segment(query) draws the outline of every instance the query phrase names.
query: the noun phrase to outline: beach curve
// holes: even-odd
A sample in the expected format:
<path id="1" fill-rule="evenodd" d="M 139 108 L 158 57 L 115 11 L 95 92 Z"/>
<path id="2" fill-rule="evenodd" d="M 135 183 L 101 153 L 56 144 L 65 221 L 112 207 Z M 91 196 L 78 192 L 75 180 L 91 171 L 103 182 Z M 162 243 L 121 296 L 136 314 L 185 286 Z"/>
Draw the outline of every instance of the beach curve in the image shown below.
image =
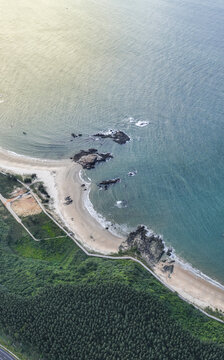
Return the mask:
<path id="1" fill-rule="evenodd" d="M 124 238 L 112 233 L 98 222 L 90 213 L 86 207 L 84 199 L 88 194 L 90 184 L 85 183 L 86 192 L 82 186 L 83 180 L 80 176 L 81 167 L 70 160 L 45 160 L 18 155 L 12 152 L 0 149 L 0 169 L 16 174 L 29 174 L 36 173 L 39 179 L 43 181 L 51 197 L 54 201 L 54 211 L 56 216 L 60 218 L 63 223 L 75 236 L 78 241 L 86 248 L 90 251 L 106 255 L 117 253 Z M 164 285 L 176 292 L 185 300 L 203 309 L 208 307 L 224 312 L 224 286 L 208 278 L 201 276 L 194 271 L 190 270 L 180 261 L 175 261 L 174 274 L 168 275 L 162 271 L 161 264 L 155 266 L 154 272 Z M 73 201 L 71 205 L 65 205 L 65 197 L 70 196 Z"/>

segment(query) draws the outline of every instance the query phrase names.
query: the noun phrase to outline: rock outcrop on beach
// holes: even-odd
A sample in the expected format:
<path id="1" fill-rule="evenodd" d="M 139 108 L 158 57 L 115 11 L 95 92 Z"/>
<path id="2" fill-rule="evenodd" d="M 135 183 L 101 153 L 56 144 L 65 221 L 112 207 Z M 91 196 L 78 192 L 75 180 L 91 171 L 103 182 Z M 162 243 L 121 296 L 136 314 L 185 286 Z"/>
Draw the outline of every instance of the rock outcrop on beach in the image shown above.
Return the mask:
<path id="1" fill-rule="evenodd" d="M 104 162 L 109 159 L 114 157 L 109 153 L 98 153 L 97 149 L 90 149 L 86 151 L 84 150 L 82 150 L 78 153 L 72 158 L 73 160 L 74 161 L 78 163 L 85 169 L 93 169 L 97 163 L 102 162 Z"/>
<path id="2" fill-rule="evenodd" d="M 99 133 L 92 135 L 95 137 L 106 138 L 110 138 L 115 142 L 122 145 L 129 141 L 130 141 L 130 137 L 122 131 L 111 131 L 107 133 Z"/>
<path id="3" fill-rule="evenodd" d="M 105 180 L 99 183 L 98 185 L 100 188 L 104 188 L 104 190 L 107 190 L 109 186 L 117 183 L 121 181 L 120 178 L 114 178 L 116 179 L 106 180 Z"/>
<path id="4" fill-rule="evenodd" d="M 174 265 L 173 264 L 171 265 L 165 265 L 163 268 L 163 272 L 167 272 L 171 274 L 172 274 L 174 269 Z"/>
<path id="5" fill-rule="evenodd" d="M 147 229 L 143 226 L 139 226 L 136 231 L 130 233 L 128 237 L 120 246 L 119 250 L 123 252 L 130 250 L 136 251 L 145 261 L 151 265 L 157 264 L 161 259 L 165 252 L 165 247 L 161 237 L 159 235 L 153 234 L 148 233 Z"/>

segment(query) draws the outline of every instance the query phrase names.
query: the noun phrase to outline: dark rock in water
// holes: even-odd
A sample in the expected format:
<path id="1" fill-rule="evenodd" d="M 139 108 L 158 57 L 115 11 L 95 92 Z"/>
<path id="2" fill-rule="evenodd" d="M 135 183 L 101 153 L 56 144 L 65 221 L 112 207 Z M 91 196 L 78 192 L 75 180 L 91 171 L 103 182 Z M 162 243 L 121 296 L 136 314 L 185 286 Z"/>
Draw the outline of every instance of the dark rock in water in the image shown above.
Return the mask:
<path id="1" fill-rule="evenodd" d="M 163 268 L 163 272 L 170 272 L 168 273 L 172 274 L 174 269 L 174 265 L 165 265 Z"/>
<path id="2" fill-rule="evenodd" d="M 106 190 L 109 188 L 107 187 L 113 184 L 115 184 L 121 181 L 120 178 L 114 178 L 116 179 L 106 180 L 105 180 L 98 184 L 98 185 L 100 188 L 104 188 Z"/>
<path id="3" fill-rule="evenodd" d="M 82 184 L 81 187 L 85 187 L 85 184 Z"/>
<path id="4" fill-rule="evenodd" d="M 28 134 L 24 131 L 23 130 L 23 135 L 27 135 Z"/>
<path id="5" fill-rule="evenodd" d="M 88 151 L 82 150 L 73 157 L 73 160 L 78 163 L 85 169 L 91 169 L 95 167 L 96 163 L 103 162 L 114 157 L 109 153 L 98 153 L 97 149 L 90 148 Z"/>
<path id="6" fill-rule="evenodd" d="M 82 134 L 78 134 L 78 135 L 74 133 L 71 133 L 71 135 L 73 138 L 82 137 Z"/>
<path id="7" fill-rule="evenodd" d="M 79 136 L 77 135 L 74 133 L 73 133 L 70 135 L 74 138 L 77 138 Z"/>
<path id="8" fill-rule="evenodd" d="M 84 150 L 82 150 L 78 153 L 73 156 L 73 160 L 76 162 L 83 156 L 90 155 L 88 154 L 93 154 L 97 153 L 97 149 L 92 148 L 86 151 Z"/>
<path id="9" fill-rule="evenodd" d="M 164 248 L 164 244 L 160 236 L 153 234 L 149 234 L 145 226 L 139 226 L 136 231 L 130 233 L 127 239 L 120 246 L 119 250 L 123 251 L 132 250 L 130 249 L 136 250 L 136 252 L 140 254 L 151 266 L 159 262 L 165 251 Z"/>
<path id="10" fill-rule="evenodd" d="M 98 133 L 93 135 L 95 137 L 106 138 L 110 138 L 115 142 L 119 144 L 124 144 L 128 141 L 130 141 L 130 137 L 122 131 L 112 131 L 107 134 L 102 133 Z"/>
<path id="11" fill-rule="evenodd" d="M 137 174 L 137 170 L 133 171 L 128 172 L 128 176 L 132 177 L 136 175 Z"/>

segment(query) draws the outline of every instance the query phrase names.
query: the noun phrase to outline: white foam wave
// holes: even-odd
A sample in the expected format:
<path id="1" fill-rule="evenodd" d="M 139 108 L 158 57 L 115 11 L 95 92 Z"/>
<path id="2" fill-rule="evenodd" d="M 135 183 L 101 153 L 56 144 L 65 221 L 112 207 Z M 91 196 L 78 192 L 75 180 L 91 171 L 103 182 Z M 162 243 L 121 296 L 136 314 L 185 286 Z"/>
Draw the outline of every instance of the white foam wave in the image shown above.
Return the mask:
<path id="1" fill-rule="evenodd" d="M 175 250 L 173 250 L 172 255 L 172 259 L 173 259 L 183 267 L 183 268 L 199 277 L 216 286 L 223 290 L 224 290 L 224 285 L 223 285 L 217 281 L 211 278 L 202 272 L 198 269 L 194 268 L 191 263 L 186 262 L 180 257 L 177 254 L 176 256 Z"/>
<path id="2" fill-rule="evenodd" d="M 128 234 L 128 229 L 126 225 L 122 225 L 114 224 L 110 221 L 109 221 L 102 215 L 97 212 L 94 208 L 89 196 L 91 189 L 91 181 L 86 182 L 88 181 L 85 180 L 83 170 L 80 170 L 79 174 L 81 181 L 85 183 L 88 190 L 84 193 L 83 198 L 84 205 L 86 209 L 93 218 L 104 228 L 108 228 L 108 229 L 112 234 L 116 236 L 121 237 Z"/>
<path id="3" fill-rule="evenodd" d="M 118 200 L 115 205 L 117 207 L 121 209 L 122 208 L 127 208 L 127 201 L 125 200 Z"/>
<path id="4" fill-rule="evenodd" d="M 131 117 L 125 116 L 123 120 L 124 122 L 135 123 L 136 122 L 135 118 L 130 116 Z"/>
<path id="5" fill-rule="evenodd" d="M 140 120 L 136 122 L 135 125 L 139 127 L 144 127 L 148 125 L 149 123 L 149 121 L 142 121 Z"/>

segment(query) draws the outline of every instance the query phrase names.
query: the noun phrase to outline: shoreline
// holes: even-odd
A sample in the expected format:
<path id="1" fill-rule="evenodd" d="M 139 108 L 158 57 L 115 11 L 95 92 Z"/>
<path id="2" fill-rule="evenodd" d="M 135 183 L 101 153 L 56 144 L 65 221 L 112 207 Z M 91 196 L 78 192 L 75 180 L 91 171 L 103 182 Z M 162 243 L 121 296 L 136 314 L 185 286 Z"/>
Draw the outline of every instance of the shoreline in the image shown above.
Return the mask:
<path id="1" fill-rule="evenodd" d="M 69 160 L 50 160 L 33 158 L 17 154 L 0 148 L 0 169 L 16 174 L 20 175 L 36 173 L 39 179 L 43 181 L 50 195 L 54 202 L 54 212 L 74 235 L 77 240 L 86 248 L 91 251 L 105 255 L 116 254 L 124 238 L 104 227 L 102 225 L 86 206 L 85 198 L 87 198 L 90 190 L 91 183 L 87 183 L 80 175 L 82 170 L 81 166 Z M 175 264 L 173 274 L 169 275 L 162 270 L 162 263 L 157 264 L 153 269 L 156 274 L 168 288 L 171 288 L 179 294 L 185 300 L 203 309 L 207 307 L 224 312 L 224 286 L 183 261 L 175 255 Z M 66 196 L 70 196 L 73 201 L 70 205 L 65 205 L 64 200 Z M 81 185 L 85 183 L 85 190 Z"/>
<path id="2" fill-rule="evenodd" d="M 83 182 L 78 175 L 82 167 L 69 159 L 63 160 L 51 160 L 32 158 L 21 156 L 11 152 L 0 149 L 0 169 L 8 171 L 20 175 L 36 173 L 39 180 L 43 181 L 51 198 L 54 199 L 53 210 L 71 232 L 73 232 L 78 241 L 82 244 L 89 250 L 106 254 L 117 253 L 120 245 L 124 239 L 103 228 L 99 222 L 94 218 L 90 214 L 85 207 L 83 201 L 83 194 L 88 192 L 83 190 L 81 186 Z M 65 205 L 65 197 L 70 196 L 73 201 L 70 205 Z"/>
<path id="3" fill-rule="evenodd" d="M 79 174 L 79 179 L 83 185 L 84 182 L 86 185 L 87 190 L 83 195 L 83 204 L 86 210 L 89 214 L 92 217 L 104 228 L 108 227 L 108 231 L 114 235 L 124 240 L 124 237 L 126 237 L 128 233 L 128 230 L 125 231 L 123 227 L 122 227 L 117 224 L 113 224 L 102 215 L 95 210 L 92 203 L 90 199 L 91 184 L 91 180 L 87 177 L 88 181 L 84 179 L 83 174 L 83 169 L 80 169 Z"/>

